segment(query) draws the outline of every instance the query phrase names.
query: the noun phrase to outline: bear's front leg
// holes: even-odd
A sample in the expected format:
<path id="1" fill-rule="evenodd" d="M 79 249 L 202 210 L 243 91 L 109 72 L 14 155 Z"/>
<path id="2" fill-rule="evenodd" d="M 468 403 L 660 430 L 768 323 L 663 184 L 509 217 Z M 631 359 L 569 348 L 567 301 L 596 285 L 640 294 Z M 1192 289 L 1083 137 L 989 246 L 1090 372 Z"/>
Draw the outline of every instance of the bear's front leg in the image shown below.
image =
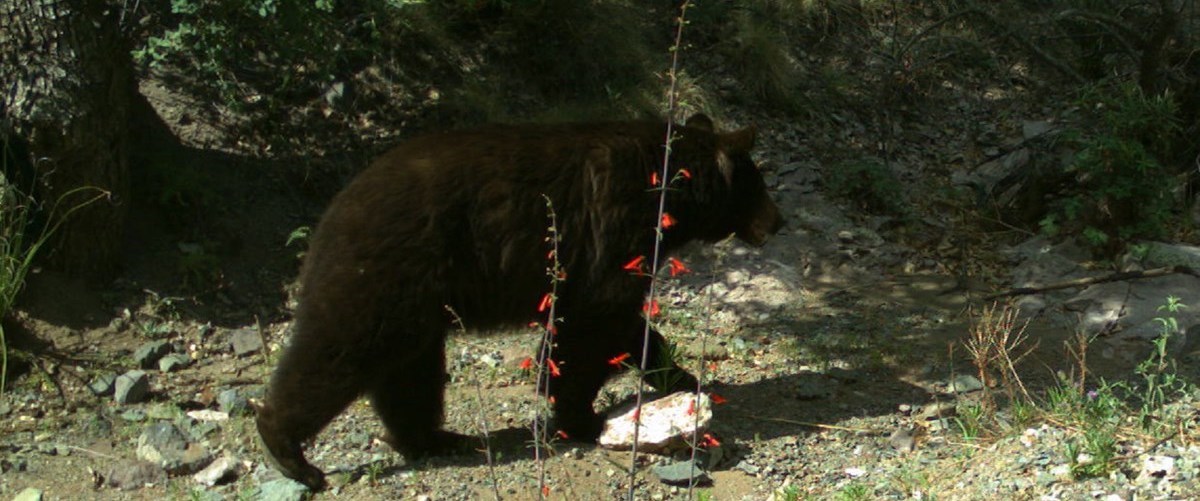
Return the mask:
<path id="1" fill-rule="evenodd" d="M 618 369 L 607 361 L 621 353 L 626 343 L 621 335 L 614 335 L 623 329 L 613 329 L 613 317 L 567 311 L 563 316 L 563 321 L 558 327 L 558 332 L 554 334 L 549 356 L 554 363 L 545 366 L 546 375 L 538 384 L 538 393 L 550 397 L 554 414 L 554 424 L 558 431 L 565 433 L 568 439 L 580 441 L 594 441 L 598 439 L 604 425 L 604 417 L 595 412 L 593 403 L 606 380 Z M 544 345 L 538 353 L 547 352 Z"/>
<path id="2" fill-rule="evenodd" d="M 554 426 L 570 440 L 592 442 L 598 439 L 604 424 L 604 417 L 594 411 L 593 403 L 611 372 L 602 360 L 598 364 L 588 357 L 599 357 L 598 353 L 578 353 L 571 349 L 564 350 L 560 348 L 550 356 L 555 362 L 554 366 L 557 370 L 550 373 L 548 378 L 539 385 L 540 393 L 549 395 L 554 413 Z"/>

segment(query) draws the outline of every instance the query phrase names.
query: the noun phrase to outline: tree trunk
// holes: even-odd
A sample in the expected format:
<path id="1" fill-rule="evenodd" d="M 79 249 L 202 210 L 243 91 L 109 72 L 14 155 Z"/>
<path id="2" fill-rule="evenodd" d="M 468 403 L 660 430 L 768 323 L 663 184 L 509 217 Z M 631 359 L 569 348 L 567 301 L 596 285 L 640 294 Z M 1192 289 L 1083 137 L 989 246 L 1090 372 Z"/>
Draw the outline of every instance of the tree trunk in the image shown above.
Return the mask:
<path id="1" fill-rule="evenodd" d="M 136 92 L 130 55 L 120 29 L 120 8 L 103 0 L 0 0 L 0 119 L 0 138 L 11 155 L 17 151 L 17 162 L 31 167 L 32 179 L 13 170 L 14 165 L 4 164 L 11 181 L 32 192 L 43 208 L 44 224 L 55 224 L 64 213 L 79 206 L 57 229 L 45 261 L 49 266 L 91 279 L 111 278 L 119 262 L 124 222 L 129 198 L 128 152 L 130 99 Z"/>

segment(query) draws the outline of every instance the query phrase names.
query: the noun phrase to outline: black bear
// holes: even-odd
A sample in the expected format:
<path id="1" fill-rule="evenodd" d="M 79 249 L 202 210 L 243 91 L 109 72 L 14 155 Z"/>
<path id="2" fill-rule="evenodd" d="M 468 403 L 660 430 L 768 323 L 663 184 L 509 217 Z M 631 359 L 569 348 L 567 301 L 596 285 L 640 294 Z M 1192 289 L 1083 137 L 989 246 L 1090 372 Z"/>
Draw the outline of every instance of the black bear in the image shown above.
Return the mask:
<path id="1" fill-rule="evenodd" d="M 319 490 L 324 474 L 305 460 L 302 446 L 359 396 L 367 395 L 388 433 L 386 441 L 408 459 L 464 448 L 468 437 L 441 430 L 446 373 L 444 347 L 450 322 L 448 305 L 472 328 L 485 329 L 536 321 L 539 302 L 551 288 L 546 268 L 548 209 L 555 211 L 560 239 L 558 259 L 566 278 L 558 285 L 554 360 L 562 373 L 550 385 L 556 426 L 574 440 L 596 440 L 604 423 L 592 404 L 605 381 L 617 370 L 607 360 L 624 353 L 632 353 L 631 363 L 640 363 L 647 277 L 624 269 L 629 260 L 652 253 L 659 213 L 660 180 L 667 126 L 659 122 L 617 122 L 593 124 L 497 126 L 431 135 L 411 140 L 378 158 L 333 199 L 312 236 L 304 267 L 293 335 L 278 364 L 257 415 L 257 428 L 271 460 L 286 476 Z M 705 116 L 697 114 L 673 132 L 665 208 L 672 222 L 663 232 L 662 257 L 690 240 L 717 241 L 734 234 L 749 244 L 761 245 L 782 226 L 782 218 L 749 154 L 756 137 L 753 127 L 721 134 Z M 665 341 L 654 331 L 648 359 L 654 369 L 674 372 L 672 390 L 696 388 L 696 379 L 659 354 Z"/>

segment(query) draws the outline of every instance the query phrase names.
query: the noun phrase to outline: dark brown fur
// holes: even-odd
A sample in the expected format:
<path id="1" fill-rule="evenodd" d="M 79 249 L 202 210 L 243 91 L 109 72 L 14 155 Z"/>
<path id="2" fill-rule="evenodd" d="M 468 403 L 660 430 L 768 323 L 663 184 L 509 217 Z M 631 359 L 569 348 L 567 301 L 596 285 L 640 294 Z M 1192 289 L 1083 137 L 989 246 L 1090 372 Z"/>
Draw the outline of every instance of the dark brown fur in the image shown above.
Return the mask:
<path id="1" fill-rule="evenodd" d="M 557 313 L 561 318 L 553 354 L 563 373 L 550 384 L 557 426 L 575 440 L 595 440 L 603 424 L 591 405 L 602 385 L 615 370 L 606 361 L 628 351 L 637 364 L 642 344 L 641 306 L 649 281 L 621 268 L 631 258 L 652 253 L 659 194 L 649 187 L 651 174 L 661 168 L 666 125 L 654 121 L 598 124 L 493 127 L 421 137 L 389 151 L 359 175 L 333 200 L 313 236 L 306 263 L 292 341 L 281 358 L 258 416 L 258 429 L 271 459 L 285 475 L 319 489 L 324 475 L 304 459 L 302 446 L 361 394 L 368 396 L 389 433 L 388 442 L 409 459 L 462 447 L 465 438 L 442 430 L 445 340 L 450 322 L 444 306 L 451 306 L 472 329 L 519 325 L 538 319 L 537 305 L 547 290 L 547 195 L 557 215 L 561 240 L 559 258 L 568 278 L 559 287 Z M 692 179 L 675 181 L 667 195 L 667 210 L 679 223 L 664 232 L 664 256 L 691 239 L 717 241 L 732 233 L 757 246 L 780 227 L 781 218 L 748 154 L 754 140 L 754 129 L 722 134 L 714 132 L 711 121 L 698 115 L 676 131 L 670 173 L 686 167 Z M 696 380 L 672 363 L 665 368 L 680 375 L 674 389 L 695 388 Z M 662 337 L 654 331 L 650 360 L 658 363 Z"/>

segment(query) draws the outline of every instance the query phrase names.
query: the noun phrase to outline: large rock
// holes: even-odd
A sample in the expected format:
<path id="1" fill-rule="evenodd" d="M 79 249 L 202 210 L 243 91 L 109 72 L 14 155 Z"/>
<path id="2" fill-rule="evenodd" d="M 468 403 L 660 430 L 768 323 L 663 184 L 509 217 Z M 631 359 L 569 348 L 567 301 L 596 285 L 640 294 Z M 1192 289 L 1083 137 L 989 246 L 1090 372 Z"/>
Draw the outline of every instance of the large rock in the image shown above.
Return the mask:
<path id="1" fill-rule="evenodd" d="M 712 417 L 711 402 L 707 394 L 695 394 L 688 392 L 678 392 L 654 401 L 643 404 L 640 413 L 632 406 L 610 418 L 606 422 L 598 443 L 603 447 L 615 450 L 627 450 L 632 447 L 635 422 L 635 416 L 640 416 L 641 425 L 638 434 L 638 451 L 654 453 L 685 447 L 694 434 L 701 434 L 710 424 Z"/>
<path id="2" fill-rule="evenodd" d="M 282 478 L 265 482 L 259 485 L 255 498 L 261 501 L 300 501 L 306 498 L 310 490 L 301 483 L 286 478 Z"/>
<path id="3" fill-rule="evenodd" d="M 661 465 L 654 466 L 652 470 L 662 483 L 669 485 L 680 486 L 696 485 L 701 486 L 710 484 L 711 480 L 708 476 L 708 472 L 696 461 L 690 460 L 671 462 Z"/>
<path id="4" fill-rule="evenodd" d="M 214 461 L 207 467 L 194 475 L 193 478 L 196 482 L 208 487 L 211 487 L 218 484 L 232 482 L 248 470 L 248 465 L 235 457 L 227 455 Z"/>
<path id="5" fill-rule="evenodd" d="M 134 370 L 117 377 L 114 386 L 114 399 L 117 403 L 124 404 L 141 402 L 148 396 L 150 388 L 148 377 L 145 372 L 138 370 Z"/>
<path id="6" fill-rule="evenodd" d="M 217 397 L 217 401 L 219 409 L 231 416 L 235 416 L 246 413 L 249 408 L 248 399 L 240 392 L 236 389 L 232 388 L 220 392 Z"/>
<path id="7" fill-rule="evenodd" d="M 102 373 L 92 380 L 88 385 L 89 390 L 96 396 L 105 396 L 112 395 L 114 392 L 117 375 L 112 373 Z"/>
<path id="8" fill-rule="evenodd" d="M 229 336 L 231 348 L 236 356 L 240 357 L 260 352 L 263 348 L 262 338 L 256 330 L 247 328 L 245 329 L 237 329 L 230 332 Z"/>
<path id="9" fill-rule="evenodd" d="M 160 466 L 170 473 L 174 474 L 191 473 L 199 470 L 211 461 L 211 456 L 205 448 L 198 444 L 190 444 L 182 433 L 172 423 L 161 421 L 153 424 L 146 428 L 138 439 L 137 454 L 140 459 Z"/>
<path id="10" fill-rule="evenodd" d="M 1110 332 L 1115 334 L 1115 340 L 1140 342 L 1154 339 L 1164 333 L 1165 325 L 1158 318 L 1174 318 L 1176 328 L 1168 333 L 1173 337 L 1167 346 L 1173 352 L 1187 343 L 1186 335 L 1190 329 L 1200 326 L 1200 278 L 1183 273 L 1155 278 L 1093 285 L 1065 302 L 1066 309 L 1079 314 L 1081 328 L 1085 333 L 1094 334 Z M 1156 242 L 1150 242 L 1143 245 L 1139 251 L 1126 256 L 1123 261 L 1144 269 L 1184 266 L 1200 270 L 1200 247 Z M 1170 296 L 1189 307 L 1171 313 L 1161 308 Z"/>
<path id="11" fill-rule="evenodd" d="M 154 368 L 161 358 L 171 352 L 172 348 L 166 340 L 150 341 L 142 345 L 134 352 L 133 357 L 139 368 L 146 369 Z"/>
<path id="12" fill-rule="evenodd" d="M 1098 284 L 1085 289 L 1064 303 L 1065 310 L 1079 314 L 1079 327 L 1087 334 L 1113 333 L 1120 340 L 1151 340 L 1162 334 L 1164 327 L 1156 318 L 1175 317 L 1179 329 L 1171 333 L 1177 343 L 1184 343 L 1183 334 L 1192 326 L 1200 325 L 1200 279 L 1187 275 L 1170 275 L 1149 279 Z M 1179 298 L 1182 303 L 1189 306 L 1173 313 L 1158 309 L 1166 303 L 1168 295 Z"/>
<path id="13" fill-rule="evenodd" d="M 110 466 L 104 476 L 106 486 L 123 490 L 139 489 L 147 486 L 162 485 L 167 484 L 167 475 L 161 466 L 145 461 L 120 461 Z"/>
<path id="14" fill-rule="evenodd" d="M 12 501 L 42 501 L 43 497 L 43 492 L 42 490 L 30 487 L 23 490 L 14 497 Z"/>
<path id="15" fill-rule="evenodd" d="M 1200 279 L 1185 273 L 1153 278 L 1102 283 L 1083 288 L 1070 288 L 1018 298 L 1017 305 L 1025 316 L 1045 312 L 1057 313 L 1056 318 L 1071 324 L 1067 327 L 1091 335 L 1103 335 L 1106 343 L 1145 345 L 1149 341 L 1163 334 L 1165 325 L 1156 318 L 1174 317 L 1177 325 L 1167 349 L 1174 355 L 1188 346 L 1187 332 L 1200 332 Z M 1038 236 L 1015 247 L 1008 252 L 1016 263 L 1012 272 L 1012 287 L 1039 287 L 1083 277 L 1108 275 L 1110 271 L 1086 270 L 1081 264 L 1089 258 L 1080 247 L 1070 242 L 1054 244 Z M 1126 256 L 1121 260 L 1127 269 L 1150 269 L 1183 265 L 1200 270 L 1200 247 L 1152 242 L 1138 246 L 1139 251 Z M 1160 309 L 1171 295 L 1190 307 L 1171 313 Z M 1143 354 L 1137 349 L 1120 351 L 1134 357 L 1139 357 Z"/>
<path id="16" fill-rule="evenodd" d="M 1169 267 L 1183 265 L 1200 271 L 1200 247 L 1187 245 L 1160 243 L 1162 242 L 1150 242 L 1144 245 L 1144 254 L 1141 259 L 1142 265 L 1147 268 Z"/>

